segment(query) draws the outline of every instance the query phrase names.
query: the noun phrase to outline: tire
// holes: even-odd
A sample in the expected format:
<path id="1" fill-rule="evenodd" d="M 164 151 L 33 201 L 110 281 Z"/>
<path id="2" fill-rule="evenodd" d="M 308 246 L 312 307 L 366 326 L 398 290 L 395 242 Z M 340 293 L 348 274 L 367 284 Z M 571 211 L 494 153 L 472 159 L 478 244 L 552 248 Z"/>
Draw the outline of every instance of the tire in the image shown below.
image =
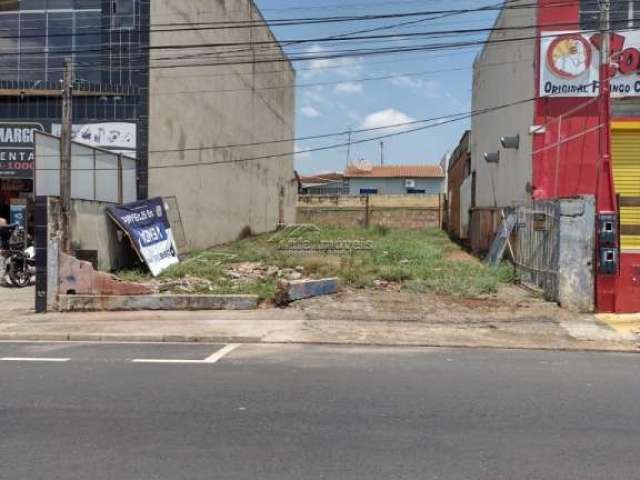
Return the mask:
<path id="1" fill-rule="evenodd" d="M 16 268 L 17 264 L 12 262 L 9 267 L 9 279 L 12 285 L 19 288 L 23 288 L 29 286 L 31 282 L 31 275 L 28 269 L 20 268 Z"/>

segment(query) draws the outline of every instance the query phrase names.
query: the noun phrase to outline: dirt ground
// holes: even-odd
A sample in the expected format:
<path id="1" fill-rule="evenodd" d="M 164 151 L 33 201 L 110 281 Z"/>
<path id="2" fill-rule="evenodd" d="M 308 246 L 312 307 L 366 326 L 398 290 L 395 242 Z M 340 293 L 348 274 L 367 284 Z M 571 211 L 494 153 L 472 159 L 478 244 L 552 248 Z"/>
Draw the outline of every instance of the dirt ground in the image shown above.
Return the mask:
<path id="1" fill-rule="evenodd" d="M 556 304 L 545 300 L 535 293 L 520 287 L 512 285 L 501 287 L 498 293 L 484 298 L 468 299 L 428 293 L 413 293 L 390 285 L 385 288 L 356 290 L 347 288 L 335 295 L 313 298 L 297 302 L 290 307 L 303 311 L 308 319 L 362 320 L 382 321 L 389 320 L 421 322 L 432 324 L 488 326 L 509 323 L 558 323 L 565 319 L 574 319 L 587 316 L 566 311 Z"/>

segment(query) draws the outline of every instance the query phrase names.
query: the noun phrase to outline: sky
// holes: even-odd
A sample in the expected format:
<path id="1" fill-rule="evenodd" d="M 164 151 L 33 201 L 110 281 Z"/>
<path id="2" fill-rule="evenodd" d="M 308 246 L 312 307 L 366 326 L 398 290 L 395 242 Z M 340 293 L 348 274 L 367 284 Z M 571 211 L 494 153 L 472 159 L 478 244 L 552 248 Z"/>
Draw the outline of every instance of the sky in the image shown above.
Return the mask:
<path id="1" fill-rule="evenodd" d="M 297 75 L 296 100 L 296 138 L 353 130 L 375 128 L 470 111 L 471 106 L 472 62 L 481 47 L 473 46 L 462 49 L 320 59 L 293 62 Z M 272 28 L 280 41 L 309 40 L 372 29 L 378 30 L 357 34 L 361 36 L 388 35 L 392 38 L 341 42 L 312 41 L 288 45 L 286 49 L 289 55 L 297 58 L 325 56 L 338 49 L 406 47 L 453 41 L 479 41 L 486 38 L 486 32 L 423 38 L 400 36 L 409 33 L 491 28 L 498 11 L 492 10 L 453 15 L 449 12 L 445 18 L 410 17 L 304 25 L 277 26 Z M 399 13 L 472 9 L 497 4 L 495 0 L 256 0 L 267 20 L 394 14 Z M 384 164 L 438 164 L 443 155 L 455 148 L 469 121 L 458 122 L 384 139 Z M 347 160 L 347 148 L 343 146 L 325 151 L 307 152 L 303 150 L 348 142 L 345 134 L 340 136 L 296 142 L 296 169 L 303 174 L 344 170 Z M 380 162 L 380 140 L 351 145 L 349 157 L 352 164 L 364 159 L 376 165 Z M 408 130 L 412 126 L 353 134 L 352 141 Z M 385 79 L 365 80 L 373 77 L 394 77 Z M 422 20 L 407 26 L 397 24 Z"/>

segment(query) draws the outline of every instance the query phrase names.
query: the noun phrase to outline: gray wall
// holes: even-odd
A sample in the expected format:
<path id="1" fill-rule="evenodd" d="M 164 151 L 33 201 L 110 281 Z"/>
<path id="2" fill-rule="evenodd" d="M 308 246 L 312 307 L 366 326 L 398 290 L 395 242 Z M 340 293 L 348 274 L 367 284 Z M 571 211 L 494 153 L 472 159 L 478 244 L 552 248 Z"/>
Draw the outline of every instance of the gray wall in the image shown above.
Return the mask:
<path id="1" fill-rule="evenodd" d="M 73 250 L 95 251 L 97 255 L 97 264 L 95 265 L 98 270 L 107 272 L 123 268 L 132 265 L 137 258 L 130 244 L 128 238 L 119 233 L 115 223 L 106 215 L 105 209 L 113 203 L 73 199 L 71 205 L 71 245 Z"/>
<path id="2" fill-rule="evenodd" d="M 378 189 L 378 194 L 406 194 L 408 190 L 405 185 L 405 178 L 349 178 L 349 193 L 352 195 L 360 195 L 360 189 Z M 439 194 L 442 190 L 442 184 L 444 180 L 441 178 L 419 178 L 407 177 L 415 180 L 415 185 L 414 189 L 424 189 L 426 194 Z"/>
<path id="3" fill-rule="evenodd" d="M 531 147 L 532 140 L 529 129 L 534 119 L 534 101 L 521 104 L 472 117 L 470 141 L 471 155 L 471 170 L 476 172 L 476 207 L 510 206 L 529 198 L 525 188 L 532 176 Z M 496 28 L 523 26 L 519 28 L 492 32 L 489 39 L 498 43 L 486 44 L 474 63 L 472 109 L 475 111 L 533 98 L 535 94 L 535 39 L 536 31 L 530 26 L 536 24 L 537 10 L 533 8 L 507 9 L 502 11 L 496 21 Z M 520 134 L 520 150 L 503 150 L 498 142 L 501 136 Z M 501 157 L 498 165 L 485 163 L 483 152 L 493 152 L 499 149 Z M 503 39 L 524 37 L 528 40 L 498 42 Z"/>
<path id="4" fill-rule="evenodd" d="M 293 141 L 234 148 L 203 148 L 290 139 L 295 137 L 294 71 L 287 61 L 239 64 L 237 56 L 249 61 L 255 58 L 284 58 L 278 47 L 264 45 L 237 47 L 245 51 L 233 53 L 233 60 L 210 53 L 221 49 L 151 50 L 151 63 L 155 66 L 184 64 L 188 61 L 178 59 L 160 60 L 167 57 L 203 54 L 191 62 L 218 65 L 171 68 L 152 68 L 150 72 L 150 110 L 149 181 L 150 196 L 177 196 L 189 248 L 198 249 L 233 240 L 249 232 L 257 233 L 275 229 L 281 217 L 286 222 L 294 222 L 297 187 L 293 167 Z M 162 23 L 262 21 L 261 15 L 250 0 L 154 0 L 151 4 L 151 25 Z M 273 41 L 274 37 L 266 26 L 247 29 L 209 29 L 151 34 L 151 45 L 250 42 Z M 250 161 L 237 160 L 283 153 L 287 155 Z"/>

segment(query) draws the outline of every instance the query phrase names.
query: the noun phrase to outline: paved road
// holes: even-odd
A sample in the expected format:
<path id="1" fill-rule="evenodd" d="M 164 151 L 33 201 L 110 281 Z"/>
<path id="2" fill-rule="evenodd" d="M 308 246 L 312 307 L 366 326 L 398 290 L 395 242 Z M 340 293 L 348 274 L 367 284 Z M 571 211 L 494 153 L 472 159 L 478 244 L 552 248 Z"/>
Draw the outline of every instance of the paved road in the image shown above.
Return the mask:
<path id="1" fill-rule="evenodd" d="M 313 479 L 475 479 L 591 479 L 640 479 L 640 356 L 616 354 L 429 349 L 338 348 L 306 346 L 258 345 L 225 346 L 197 345 L 15 344 L 0 343 L 0 478 L 21 480 L 256 479 L 290 480 Z"/>

